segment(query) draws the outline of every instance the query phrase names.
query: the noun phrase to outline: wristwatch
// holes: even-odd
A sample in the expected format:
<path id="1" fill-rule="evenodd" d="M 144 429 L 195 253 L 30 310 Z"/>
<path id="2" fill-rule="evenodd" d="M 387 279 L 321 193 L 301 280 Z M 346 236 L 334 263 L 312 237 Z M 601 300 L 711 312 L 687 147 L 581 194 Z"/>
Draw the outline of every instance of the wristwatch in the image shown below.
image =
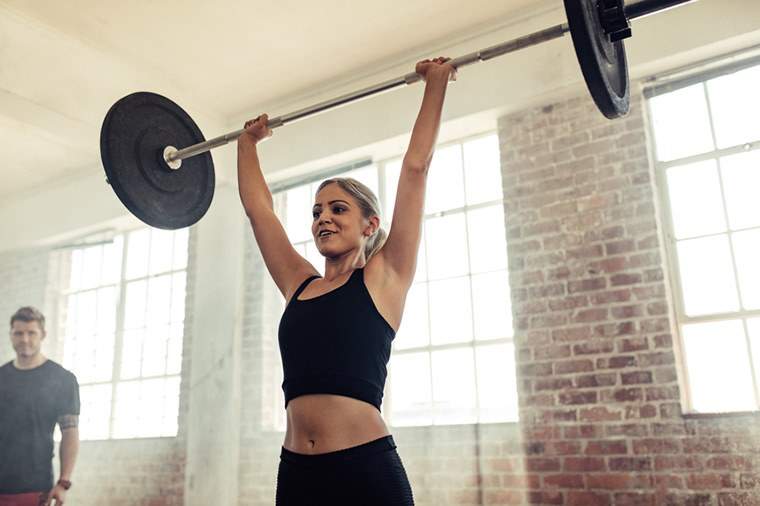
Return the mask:
<path id="1" fill-rule="evenodd" d="M 57 485 L 59 485 L 66 490 L 68 490 L 71 488 L 72 484 L 72 482 L 68 480 L 60 479 L 59 479 L 57 483 Z"/>

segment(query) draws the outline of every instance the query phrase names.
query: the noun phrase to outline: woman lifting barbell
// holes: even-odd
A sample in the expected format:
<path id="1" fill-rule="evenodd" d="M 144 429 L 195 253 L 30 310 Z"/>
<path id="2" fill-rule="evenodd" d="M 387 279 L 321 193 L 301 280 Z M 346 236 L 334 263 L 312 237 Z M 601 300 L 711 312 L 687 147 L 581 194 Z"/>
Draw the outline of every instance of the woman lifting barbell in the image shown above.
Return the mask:
<path id="1" fill-rule="evenodd" d="M 273 201 L 260 168 L 256 144 L 271 135 L 266 114 L 246 123 L 244 134 L 238 139 L 238 174 L 240 197 L 269 272 L 287 302 L 279 327 L 279 343 L 283 366 L 287 428 L 281 452 L 277 480 L 276 505 L 413 505 L 413 493 L 392 437 L 380 414 L 380 410 L 392 341 L 401 321 L 406 295 L 412 283 L 421 233 L 427 172 L 434 150 L 448 81 L 454 79 L 457 73 L 444 57 L 419 62 L 414 69 L 426 82 L 422 103 L 402 165 L 391 228 L 387 236 L 380 226 L 378 199 L 367 186 L 351 178 L 330 178 L 320 185 L 315 198 L 311 231 L 318 250 L 325 258 L 324 277 L 293 248 L 273 209 Z"/>

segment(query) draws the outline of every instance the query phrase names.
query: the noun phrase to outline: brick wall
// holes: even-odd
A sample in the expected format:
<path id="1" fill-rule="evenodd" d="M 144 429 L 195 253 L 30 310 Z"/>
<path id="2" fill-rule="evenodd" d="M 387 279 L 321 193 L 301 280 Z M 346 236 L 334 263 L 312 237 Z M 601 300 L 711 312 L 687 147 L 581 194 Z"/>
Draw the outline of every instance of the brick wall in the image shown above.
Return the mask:
<path id="1" fill-rule="evenodd" d="M 635 97 L 629 118 L 612 122 L 602 118 L 589 99 L 580 98 L 511 115 L 500 120 L 504 185 L 507 208 L 508 244 L 517 351 L 521 422 L 524 442 L 527 499 L 534 504 L 604 505 L 705 504 L 759 504 L 760 427 L 757 416 L 692 418 L 682 416 L 676 368 L 672 313 L 657 213 L 655 183 L 648 158 L 646 133 L 641 98 Z"/>

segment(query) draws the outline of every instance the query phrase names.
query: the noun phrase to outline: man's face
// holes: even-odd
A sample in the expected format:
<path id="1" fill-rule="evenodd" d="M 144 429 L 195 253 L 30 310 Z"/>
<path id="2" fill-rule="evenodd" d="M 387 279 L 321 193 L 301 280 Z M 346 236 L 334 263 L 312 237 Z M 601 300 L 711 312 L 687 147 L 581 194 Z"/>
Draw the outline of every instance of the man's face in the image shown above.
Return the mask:
<path id="1" fill-rule="evenodd" d="M 45 336 L 45 332 L 40 327 L 39 322 L 35 321 L 27 322 L 17 320 L 13 322 L 10 333 L 11 341 L 18 358 L 32 358 L 41 352 L 41 343 Z"/>

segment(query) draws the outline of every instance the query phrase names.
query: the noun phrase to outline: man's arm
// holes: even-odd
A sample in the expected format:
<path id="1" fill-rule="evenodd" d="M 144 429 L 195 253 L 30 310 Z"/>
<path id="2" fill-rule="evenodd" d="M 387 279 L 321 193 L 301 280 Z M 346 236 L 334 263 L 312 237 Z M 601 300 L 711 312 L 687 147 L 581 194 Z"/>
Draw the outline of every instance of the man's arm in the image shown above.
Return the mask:
<path id="1" fill-rule="evenodd" d="M 78 415 L 64 415 L 59 418 L 59 425 L 61 430 L 62 436 L 59 449 L 60 461 L 60 480 L 71 481 L 71 477 L 79 449 Z"/>
<path id="2" fill-rule="evenodd" d="M 58 423 L 61 431 L 62 437 L 59 447 L 60 469 L 60 473 L 59 480 L 70 482 L 79 448 L 78 415 L 63 415 L 58 418 Z M 50 505 L 61 506 L 65 504 L 67 489 L 57 482 L 53 489 L 50 492 L 46 506 Z"/>

